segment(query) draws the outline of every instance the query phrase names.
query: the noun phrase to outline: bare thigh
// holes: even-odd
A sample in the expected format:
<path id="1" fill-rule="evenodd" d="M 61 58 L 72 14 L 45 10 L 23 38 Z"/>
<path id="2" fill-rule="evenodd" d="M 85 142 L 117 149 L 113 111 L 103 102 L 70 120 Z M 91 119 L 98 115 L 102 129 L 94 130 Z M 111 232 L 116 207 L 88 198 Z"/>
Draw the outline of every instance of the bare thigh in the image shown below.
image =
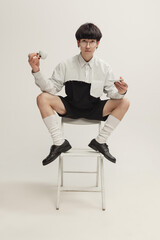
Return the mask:
<path id="1" fill-rule="evenodd" d="M 44 92 L 40 94 L 37 98 L 37 104 L 39 108 L 46 108 L 48 106 L 52 107 L 54 110 L 60 114 L 65 114 L 66 112 L 65 106 L 64 105 L 60 98 L 60 97 Z"/>
<path id="2" fill-rule="evenodd" d="M 104 106 L 103 111 L 103 116 L 109 115 L 113 110 L 119 106 L 119 104 L 121 104 L 123 100 L 124 99 L 109 99 Z"/>

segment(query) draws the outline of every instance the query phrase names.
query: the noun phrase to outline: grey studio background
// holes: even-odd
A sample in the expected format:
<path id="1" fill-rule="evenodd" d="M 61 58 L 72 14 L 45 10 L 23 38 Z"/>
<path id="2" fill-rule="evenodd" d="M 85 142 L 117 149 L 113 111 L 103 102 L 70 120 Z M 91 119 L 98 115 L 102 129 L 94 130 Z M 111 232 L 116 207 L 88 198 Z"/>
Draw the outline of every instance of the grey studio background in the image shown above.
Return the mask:
<path id="1" fill-rule="evenodd" d="M 159 231 L 160 197 L 159 186 L 160 178 L 159 174 L 160 162 L 159 152 L 160 120 L 159 101 L 160 77 L 159 63 L 160 43 L 159 24 L 160 20 L 159 13 L 160 4 L 158 0 L 126 0 L 98 1 L 92 0 L 82 1 L 28 0 L 0 0 L 0 48 L 1 84 L 0 105 L 1 127 L 0 142 L 1 150 L 0 173 L 0 238 L 4 240 L 30 240 L 43 239 L 48 240 L 79 239 L 84 240 L 88 239 L 115 240 L 158 240 L 160 236 Z M 58 160 L 43 168 L 41 162 L 47 155 L 52 142 L 49 133 L 42 120 L 36 102 L 36 97 L 42 92 L 35 84 L 28 61 L 28 53 L 42 50 L 48 52 L 47 60 L 41 60 L 40 69 L 47 77 L 51 76 L 55 66 L 61 61 L 79 53 L 74 34 L 80 25 L 86 22 L 94 22 L 101 30 L 103 35 L 99 47 L 95 53 L 100 57 L 110 63 L 116 75 L 124 78 L 130 87 L 126 96 L 131 102 L 130 109 L 110 138 L 109 143 L 111 153 L 117 157 L 117 164 L 113 164 L 106 160 L 104 163 L 105 171 L 106 197 L 106 211 L 101 212 L 101 196 L 97 193 L 61 193 L 60 210 L 55 210 Z M 65 136 L 71 143 L 75 147 L 81 146 L 86 147 L 88 143 L 96 134 L 97 129 L 93 127 L 66 126 Z M 66 168 L 79 169 L 94 169 L 96 161 L 89 159 L 76 160 L 68 159 L 65 163 Z M 94 177 L 86 177 L 81 175 L 65 178 L 66 184 L 89 185 L 94 184 Z"/>

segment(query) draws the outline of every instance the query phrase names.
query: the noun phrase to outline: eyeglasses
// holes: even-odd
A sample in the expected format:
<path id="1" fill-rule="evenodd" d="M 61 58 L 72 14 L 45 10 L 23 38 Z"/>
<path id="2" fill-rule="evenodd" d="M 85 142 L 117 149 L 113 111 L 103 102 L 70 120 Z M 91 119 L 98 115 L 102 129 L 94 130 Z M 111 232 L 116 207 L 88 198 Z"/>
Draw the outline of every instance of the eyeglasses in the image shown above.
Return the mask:
<path id="1" fill-rule="evenodd" d="M 82 47 L 86 47 L 88 44 L 89 42 L 90 47 L 95 47 L 97 43 L 97 41 L 95 40 L 90 41 L 90 42 L 85 40 L 81 40 L 80 43 L 80 44 Z"/>

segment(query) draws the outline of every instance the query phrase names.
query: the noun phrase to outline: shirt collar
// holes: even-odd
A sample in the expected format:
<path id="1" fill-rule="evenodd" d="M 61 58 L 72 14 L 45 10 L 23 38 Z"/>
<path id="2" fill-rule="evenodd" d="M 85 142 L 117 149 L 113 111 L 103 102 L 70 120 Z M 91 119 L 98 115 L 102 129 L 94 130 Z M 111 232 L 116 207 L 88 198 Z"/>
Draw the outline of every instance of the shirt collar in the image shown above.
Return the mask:
<path id="1" fill-rule="evenodd" d="M 92 57 L 90 61 L 86 62 L 82 56 L 80 52 L 78 56 L 78 57 L 81 68 L 86 64 L 88 64 L 92 69 L 94 61 L 94 56 Z"/>

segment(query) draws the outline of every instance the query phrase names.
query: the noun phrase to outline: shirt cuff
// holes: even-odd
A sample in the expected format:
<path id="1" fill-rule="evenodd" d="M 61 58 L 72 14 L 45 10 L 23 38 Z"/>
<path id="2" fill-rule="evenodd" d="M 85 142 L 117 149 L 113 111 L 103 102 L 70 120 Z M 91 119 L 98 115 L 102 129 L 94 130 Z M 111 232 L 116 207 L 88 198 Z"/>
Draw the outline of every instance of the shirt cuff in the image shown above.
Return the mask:
<path id="1" fill-rule="evenodd" d="M 127 89 L 126 92 L 123 94 L 120 95 L 125 95 L 127 93 Z"/>
<path id="2" fill-rule="evenodd" d="M 33 70 L 31 70 L 32 75 L 36 77 L 37 77 L 41 76 L 41 71 L 40 70 L 37 72 L 33 72 Z"/>
<path id="3" fill-rule="evenodd" d="M 35 82 L 37 86 L 39 86 L 42 91 L 46 91 L 45 90 L 47 86 L 47 81 L 45 77 L 44 76 L 41 71 L 35 72 L 35 73 L 31 71 L 33 76 L 34 76 Z"/>

